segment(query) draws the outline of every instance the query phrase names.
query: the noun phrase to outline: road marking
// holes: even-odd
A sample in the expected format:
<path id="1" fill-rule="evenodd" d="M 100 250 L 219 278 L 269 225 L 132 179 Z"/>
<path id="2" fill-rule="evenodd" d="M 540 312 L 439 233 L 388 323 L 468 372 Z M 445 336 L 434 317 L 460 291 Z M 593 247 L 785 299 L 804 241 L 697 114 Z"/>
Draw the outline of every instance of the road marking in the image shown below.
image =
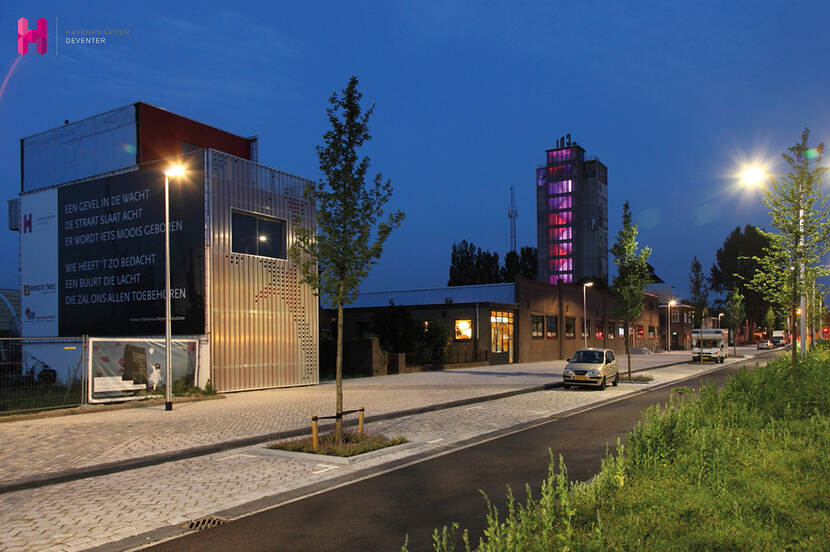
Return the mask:
<path id="1" fill-rule="evenodd" d="M 216 461 L 224 461 L 232 458 L 241 457 L 247 457 L 256 458 L 257 456 L 249 454 L 241 453 L 237 454 L 236 454 L 225 456 L 226 457 L 217 458 Z"/>
<path id="2" fill-rule="evenodd" d="M 340 466 L 334 465 L 318 464 L 315 466 L 322 467 L 323 467 L 323 469 L 311 472 L 313 473 L 311 474 L 319 474 L 327 472 L 338 468 Z"/>
<path id="3" fill-rule="evenodd" d="M 435 440 L 429 441 L 428 440 L 427 444 L 432 444 L 437 443 L 444 440 L 443 438 L 440 438 Z"/>

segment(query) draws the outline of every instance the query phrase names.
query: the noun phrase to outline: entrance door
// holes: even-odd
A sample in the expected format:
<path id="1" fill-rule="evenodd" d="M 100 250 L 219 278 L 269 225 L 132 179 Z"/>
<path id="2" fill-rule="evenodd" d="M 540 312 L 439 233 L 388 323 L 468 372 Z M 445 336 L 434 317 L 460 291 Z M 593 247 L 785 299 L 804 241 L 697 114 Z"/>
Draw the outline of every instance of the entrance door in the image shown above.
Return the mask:
<path id="1" fill-rule="evenodd" d="M 492 359 L 491 363 L 514 363 L 514 313 L 503 311 L 491 311 L 490 323 L 491 333 L 491 355 Z"/>

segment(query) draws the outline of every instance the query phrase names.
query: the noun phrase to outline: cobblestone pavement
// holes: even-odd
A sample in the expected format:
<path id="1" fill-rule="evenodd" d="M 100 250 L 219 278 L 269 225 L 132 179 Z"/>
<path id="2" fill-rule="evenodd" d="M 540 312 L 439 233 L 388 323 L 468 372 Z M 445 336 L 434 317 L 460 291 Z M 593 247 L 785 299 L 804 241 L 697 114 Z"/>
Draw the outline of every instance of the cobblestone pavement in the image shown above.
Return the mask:
<path id="1" fill-rule="evenodd" d="M 415 455 L 428 452 L 503 429 L 710 370 L 714 366 L 686 364 L 651 370 L 655 380 L 648 384 L 623 383 L 606 391 L 554 389 L 370 423 L 366 430 L 409 439 L 410 444 L 348 464 L 277 456 L 259 445 L 97 477 L 0 494 L 0 551 L 77 551 L 117 541 L 291 491 Z M 3 440 L 2 478 L 111 461 L 307 425 L 311 413 L 325 413 L 329 402 L 333 402 L 333 385 L 314 387 L 234 394 L 224 400 L 176 405 L 172 414 L 160 408 L 142 408 L 0 424 L 0 436 Z M 512 365 L 345 381 L 346 409 L 365 405 L 369 413 L 389 412 L 555 382 L 561 362 Z M 637 369 L 685 360 L 687 353 L 633 356 Z"/>

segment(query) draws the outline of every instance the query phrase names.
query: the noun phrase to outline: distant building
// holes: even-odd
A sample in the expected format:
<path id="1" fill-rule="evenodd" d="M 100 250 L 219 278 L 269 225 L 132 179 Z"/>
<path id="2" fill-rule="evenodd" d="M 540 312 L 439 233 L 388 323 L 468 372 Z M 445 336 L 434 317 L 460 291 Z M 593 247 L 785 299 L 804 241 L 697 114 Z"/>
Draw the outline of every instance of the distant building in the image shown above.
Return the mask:
<path id="1" fill-rule="evenodd" d="M 545 165 L 537 169 L 536 178 L 537 202 L 538 280 L 554 285 L 560 280 L 567 284 L 591 280 L 603 283 L 608 282 L 607 167 L 597 159 L 585 160 L 585 150 L 568 137 L 557 140 L 556 148 L 547 150 Z"/>

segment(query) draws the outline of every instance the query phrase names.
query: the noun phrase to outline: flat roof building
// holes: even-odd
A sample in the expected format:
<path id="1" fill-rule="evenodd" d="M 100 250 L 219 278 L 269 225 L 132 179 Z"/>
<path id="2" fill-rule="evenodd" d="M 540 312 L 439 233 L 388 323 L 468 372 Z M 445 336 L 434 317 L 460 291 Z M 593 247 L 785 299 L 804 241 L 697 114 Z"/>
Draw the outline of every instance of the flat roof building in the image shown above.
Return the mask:
<path id="1" fill-rule="evenodd" d="M 119 399 L 146 389 L 154 364 L 164 362 L 165 307 L 165 170 L 176 163 L 186 167 L 185 176 L 170 179 L 171 282 L 174 383 L 204 386 L 208 380 L 217 391 L 228 391 L 310 384 L 318 382 L 318 300 L 309 286 L 301 283 L 299 269 L 286 255 L 294 239 L 294 220 L 312 231 L 315 226 L 314 206 L 303 199 L 302 192 L 308 180 L 257 164 L 257 138 L 244 138 L 140 102 L 21 139 L 21 192 L 16 206 L 10 209 L 10 228 L 19 231 L 22 326 L 23 337 L 90 337 L 89 369 L 91 400 Z"/>

